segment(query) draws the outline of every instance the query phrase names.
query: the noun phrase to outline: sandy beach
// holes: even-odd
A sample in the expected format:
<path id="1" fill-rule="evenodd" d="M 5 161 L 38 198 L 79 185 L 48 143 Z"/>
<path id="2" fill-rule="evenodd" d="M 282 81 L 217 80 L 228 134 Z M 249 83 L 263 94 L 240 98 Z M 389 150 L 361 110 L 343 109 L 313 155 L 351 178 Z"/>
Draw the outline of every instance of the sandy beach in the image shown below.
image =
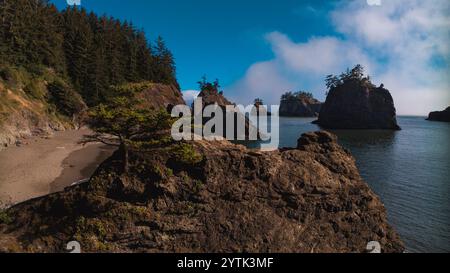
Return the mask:
<path id="1" fill-rule="evenodd" d="M 89 129 L 72 130 L 61 132 L 57 132 L 49 138 L 35 137 L 24 140 L 29 144 L 18 147 L 11 147 L 0 152 L 0 204 L 4 206 L 14 204 L 62 190 L 73 183 L 90 177 L 96 169 L 98 165 L 102 162 L 112 153 L 112 149 L 102 144 L 93 144 L 83 145 L 78 143 L 83 136 L 90 133 Z"/>

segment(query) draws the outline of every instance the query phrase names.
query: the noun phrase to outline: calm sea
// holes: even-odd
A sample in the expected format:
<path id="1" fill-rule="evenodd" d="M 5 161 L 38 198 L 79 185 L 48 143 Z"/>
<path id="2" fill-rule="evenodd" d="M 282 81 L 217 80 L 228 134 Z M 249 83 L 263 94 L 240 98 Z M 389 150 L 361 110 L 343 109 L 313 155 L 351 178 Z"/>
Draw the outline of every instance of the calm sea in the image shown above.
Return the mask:
<path id="1" fill-rule="evenodd" d="M 349 149 L 357 160 L 357 164 L 361 174 L 374 191 L 380 196 L 387 209 L 390 223 L 399 233 L 409 252 L 450 252 L 450 143 L 450 124 L 446 123 L 426 121 L 424 117 L 399 117 L 398 121 L 403 130 L 399 131 L 365 130 L 332 130 L 338 136 L 340 144 Z M 298 118 L 280 118 L 280 147 L 295 147 L 297 140 L 302 133 L 319 130 L 318 126 L 311 124 L 312 119 Z"/>

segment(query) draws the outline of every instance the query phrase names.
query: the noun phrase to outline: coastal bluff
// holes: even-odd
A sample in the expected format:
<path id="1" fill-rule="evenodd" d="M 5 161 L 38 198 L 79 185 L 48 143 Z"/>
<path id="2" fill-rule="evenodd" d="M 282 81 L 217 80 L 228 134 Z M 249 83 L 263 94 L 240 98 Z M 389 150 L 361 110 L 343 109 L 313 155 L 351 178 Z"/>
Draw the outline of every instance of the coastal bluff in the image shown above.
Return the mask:
<path id="1" fill-rule="evenodd" d="M 172 151 L 170 147 L 156 148 L 149 151 L 134 151 L 130 153 L 130 168 L 128 173 L 120 172 L 121 157 L 118 151 L 100 166 L 88 183 L 72 187 L 63 192 L 28 201 L 3 211 L 0 219 L 0 252 L 65 252 L 67 242 L 75 240 L 81 243 L 81 252 L 162 252 L 166 253 L 241 252 L 259 253 L 276 252 L 284 253 L 365 252 L 368 241 L 380 242 L 382 252 L 404 252 L 404 247 L 398 235 L 388 223 L 384 206 L 360 176 L 351 154 L 339 145 L 335 136 L 327 132 L 306 133 L 299 138 L 297 148 L 284 149 L 268 152 L 253 150 L 225 141 L 199 141 L 173 144 L 181 147 Z"/>
<path id="2" fill-rule="evenodd" d="M 450 107 L 447 107 L 445 110 L 441 111 L 439 111 L 431 112 L 428 117 L 427 120 L 432 121 L 449 122 L 450 122 Z"/>
<path id="3" fill-rule="evenodd" d="M 77 105 L 74 109 L 64 115 L 60 113 L 55 113 L 48 110 L 56 107 L 52 101 L 31 99 L 23 89 L 10 90 L 0 77 L 0 95 L 3 99 L 0 102 L 0 149 L 12 146 L 26 144 L 28 139 L 34 136 L 41 136 L 46 137 L 53 134 L 58 131 L 77 129 L 83 126 L 86 113 L 87 107 L 80 95 L 68 88 L 72 92 L 67 95 L 75 102 L 70 102 L 70 105 Z M 138 91 L 136 96 L 141 100 L 143 107 L 158 110 L 162 108 L 169 110 L 174 106 L 185 104 L 180 90 L 174 84 L 163 84 L 147 82 L 130 83 L 116 88 L 129 88 Z M 49 89 L 44 83 L 38 82 L 41 83 L 44 95 L 51 97 Z M 71 109 L 62 104 L 61 109 Z"/>
<path id="4" fill-rule="evenodd" d="M 181 92 L 177 87 L 171 84 L 147 83 L 140 91 L 137 96 L 143 101 L 143 105 L 156 109 L 163 108 L 169 110 L 174 106 L 179 105 L 186 105 Z"/>

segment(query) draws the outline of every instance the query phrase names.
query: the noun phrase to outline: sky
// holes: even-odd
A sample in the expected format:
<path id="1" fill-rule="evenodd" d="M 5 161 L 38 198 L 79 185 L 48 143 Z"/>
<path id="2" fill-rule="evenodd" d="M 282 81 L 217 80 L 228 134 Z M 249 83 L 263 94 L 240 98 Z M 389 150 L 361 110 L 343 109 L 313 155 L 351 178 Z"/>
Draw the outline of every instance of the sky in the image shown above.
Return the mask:
<path id="1" fill-rule="evenodd" d="M 105 14 L 124 20 L 132 21 L 135 26 L 144 30 L 149 40 L 154 40 L 160 34 L 174 54 L 177 67 L 177 77 L 187 101 L 198 93 L 197 81 L 204 75 L 212 80 L 219 79 L 226 97 L 235 102 L 246 105 L 252 103 L 255 98 L 262 98 L 266 104 L 279 104 L 280 97 L 284 92 L 304 90 L 311 92 L 320 100 L 325 100 L 326 89 L 323 78 L 330 74 L 338 74 L 357 64 L 363 65 L 375 84 L 383 83 L 393 96 L 398 115 L 425 115 L 432 111 L 445 109 L 450 103 L 450 1 L 445 0 L 277 0 L 126 0 L 50 0 L 63 10 L 70 3 L 81 1 L 81 6 L 98 14 Z"/>

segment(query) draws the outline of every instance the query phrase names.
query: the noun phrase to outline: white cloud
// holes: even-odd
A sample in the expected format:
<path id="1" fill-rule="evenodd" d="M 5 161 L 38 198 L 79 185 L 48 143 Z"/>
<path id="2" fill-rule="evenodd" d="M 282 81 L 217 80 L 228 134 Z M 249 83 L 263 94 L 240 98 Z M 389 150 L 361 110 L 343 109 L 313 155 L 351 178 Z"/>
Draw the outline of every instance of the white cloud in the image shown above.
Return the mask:
<path id="1" fill-rule="evenodd" d="M 382 1 L 380 0 L 367 0 L 367 4 L 371 6 L 380 6 L 382 3 Z"/>
<path id="2" fill-rule="evenodd" d="M 275 91 L 283 92 L 291 90 L 295 87 L 295 83 L 291 83 L 288 79 L 279 73 L 281 68 L 273 61 L 267 61 L 254 64 L 248 69 L 243 79 L 236 83 L 230 88 L 226 90 L 227 94 L 231 93 L 230 98 L 232 101 L 246 105 L 252 104 L 255 98 L 263 98 L 266 103 L 270 101 L 270 103 L 279 99 L 279 93 Z M 232 89 L 232 92 L 228 92 L 228 90 Z"/>
<path id="3" fill-rule="evenodd" d="M 266 35 L 266 38 L 271 44 L 278 61 L 280 61 L 288 68 L 296 72 L 300 72 L 313 73 L 323 75 L 332 71 L 337 71 L 343 67 L 343 61 L 347 62 L 360 63 L 370 67 L 370 65 L 366 57 L 360 49 L 352 44 L 334 37 L 330 37 L 312 38 L 305 43 L 294 43 L 284 34 L 277 32 L 273 32 Z"/>
<path id="4" fill-rule="evenodd" d="M 343 1 L 330 13 L 330 17 L 340 37 L 312 37 L 303 43 L 296 43 L 283 33 L 277 32 L 268 33 L 266 37 L 275 55 L 273 60 L 259 62 L 251 66 L 244 77 L 232 86 L 226 88 L 226 92 L 235 94 L 235 101 L 248 103 L 251 98 L 261 97 L 269 103 L 278 103 L 279 96 L 288 89 L 292 90 L 308 88 L 320 98 L 325 93 L 323 79 L 328 74 L 336 74 L 358 63 L 363 65 L 376 83 L 384 83 L 393 95 L 399 114 L 426 114 L 432 110 L 443 109 L 450 104 L 449 64 L 450 60 L 450 3 L 446 0 L 427 1 L 405 0 L 384 1 L 381 5 L 367 5 L 366 1 Z"/>
<path id="5" fill-rule="evenodd" d="M 200 91 L 196 90 L 186 90 L 182 91 L 184 101 L 185 101 L 188 106 L 190 106 L 197 97 L 199 95 Z"/>

